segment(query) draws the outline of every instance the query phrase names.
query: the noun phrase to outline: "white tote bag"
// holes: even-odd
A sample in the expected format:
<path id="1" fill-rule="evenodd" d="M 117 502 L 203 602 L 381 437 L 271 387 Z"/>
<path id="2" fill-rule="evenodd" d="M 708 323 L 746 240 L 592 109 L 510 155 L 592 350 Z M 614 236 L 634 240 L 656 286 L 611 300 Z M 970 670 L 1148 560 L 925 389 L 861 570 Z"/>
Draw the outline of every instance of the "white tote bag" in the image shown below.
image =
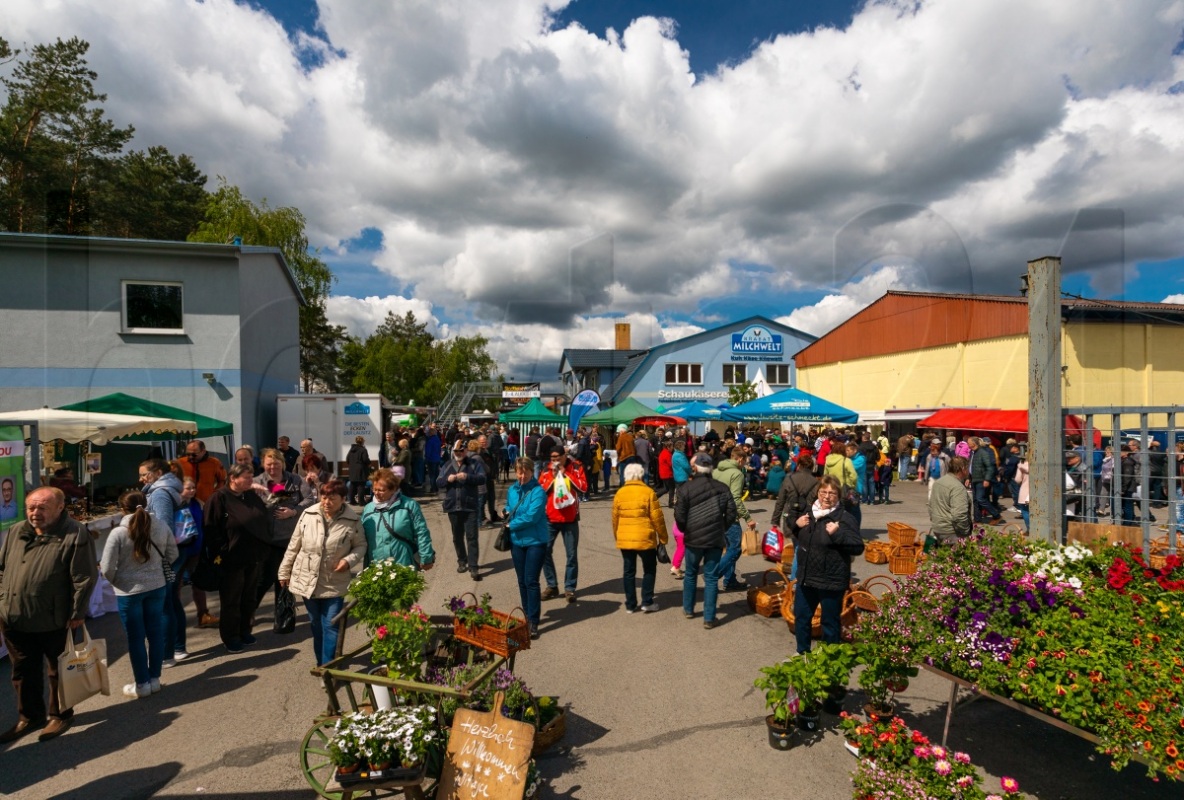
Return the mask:
<path id="1" fill-rule="evenodd" d="M 84 624 L 81 628 L 83 636 L 81 644 L 75 644 L 73 631 L 67 633 L 67 647 L 58 658 L 58 691 L 60 707 L 64 710 L 72 708 L 79 703 L 99 693 L 110 695 L 107 656 L 105 640 L 92 640 Z"/>

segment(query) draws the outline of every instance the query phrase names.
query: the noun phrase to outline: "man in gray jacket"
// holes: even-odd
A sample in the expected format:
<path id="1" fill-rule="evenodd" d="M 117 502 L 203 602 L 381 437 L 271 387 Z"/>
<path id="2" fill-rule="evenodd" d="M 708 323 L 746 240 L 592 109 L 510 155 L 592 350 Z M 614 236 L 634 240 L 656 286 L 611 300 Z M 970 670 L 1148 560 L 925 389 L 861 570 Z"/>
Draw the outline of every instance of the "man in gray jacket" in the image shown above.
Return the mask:
<path id="1" fill-rule="evenodd" d="M 74 709 L 60 709 L 58 697 L 58 656 L 64 651 L 69 633 L 83 624 L 97 576 L 97 560 L 93 543 L 85 527 L 65 513 L 65 495 L 57 488 L 41 487 L 26 496 L 26 519 L 10 529 L 0 554 L 0 625 L 12 659 L 12 680 L 17 696 L 18 722 L 0 736 L 0 745 L 15 741 L 44 726 L 38 738 L 43 742 L 58 736 L 70 727 Z M 43 675 L 48 663 L 49 707 L 45 705 Z"/>
<path id="2" fill-rule="evenodd" d="M 970 500 L 965 483 L 969 473 L 967 459 L 956 456 L 949 460 L 949 471 L 931 485 L 931 492 L 928 505 L 932 531 L 941 544 L 948 545 L 969 535 L 971 530 Z"/>

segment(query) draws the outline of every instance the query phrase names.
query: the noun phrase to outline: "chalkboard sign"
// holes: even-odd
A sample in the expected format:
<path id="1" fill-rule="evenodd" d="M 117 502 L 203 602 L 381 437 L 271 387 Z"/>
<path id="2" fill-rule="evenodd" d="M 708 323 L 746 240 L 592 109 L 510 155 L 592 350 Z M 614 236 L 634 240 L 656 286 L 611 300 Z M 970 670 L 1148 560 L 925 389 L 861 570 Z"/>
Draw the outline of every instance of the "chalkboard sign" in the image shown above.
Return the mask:
<path id="1" fill-rule="evenodd" d="M 505 718 L 499 711 L 482 712 L 460 709 L 455 715 L 437 796 L 437 800 L 486 800 L 494 798 L 521 800 L 526 787 L 527 773 L 535 732 L 533 725 Z M 503 693 L 495 694 L 493 709 L 501 710 L 503 702 Z"/>

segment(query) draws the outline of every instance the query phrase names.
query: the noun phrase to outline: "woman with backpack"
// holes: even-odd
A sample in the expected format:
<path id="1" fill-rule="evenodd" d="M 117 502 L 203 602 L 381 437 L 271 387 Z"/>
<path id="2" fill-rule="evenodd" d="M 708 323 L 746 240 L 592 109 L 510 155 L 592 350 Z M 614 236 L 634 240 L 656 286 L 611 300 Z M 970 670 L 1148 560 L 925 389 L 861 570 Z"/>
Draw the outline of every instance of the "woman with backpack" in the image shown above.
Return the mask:
<path id="1" fill-rule="evenodd" d="M 797 469 L 785 479 L 779 491 L 772 518 L 773 523 L 783 535 L 792 528 L 792 522 L 811 507 L 816 499 L 819 480 L 813 473 L 815 465 L 813 457 L 806 451 L 799 456 Z M 797 571 L 797 556 L 796 552 L 791 566 L 790 579 L 796 579 Z"/>

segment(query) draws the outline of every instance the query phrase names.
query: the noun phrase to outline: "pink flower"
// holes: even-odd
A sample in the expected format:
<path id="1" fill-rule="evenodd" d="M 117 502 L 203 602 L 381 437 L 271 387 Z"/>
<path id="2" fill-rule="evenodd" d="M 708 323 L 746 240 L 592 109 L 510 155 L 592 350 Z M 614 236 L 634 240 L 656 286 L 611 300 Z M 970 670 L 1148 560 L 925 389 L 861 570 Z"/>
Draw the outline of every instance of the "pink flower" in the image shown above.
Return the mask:
<path id="1" fill-rule="evenodd" d="M 1008 794 L 1014 794 L 1019 792 L 1019 783 L 1013 778 L 1005 776 L 1000 779 L 1001 786 L 1004 792 Z"/>
<path id="2" fill-rule="evenodd" d="M 985 800 L 1003 800 L 1002 796 L 996 794 L 992 794 L 987 796 Z"/>
<path id="3" fill-rule="evenodd" d="M 388 631 L 387 627 L 384 625 L 379 627 L 376 631 L 376 636 L 380 639 L 384 639 Z"/>
<path id="4" fill-rule="evenodd" d="M 951 764 L 942 758 L 935 763 L 934 768 L 937 773 L 943 777 L 948 775 L 952 769 Z"/>
<path id="5" fill-rule="evenodd" d="M 931 752 L 929 747 L 922 746 L 914 747 L 914 755 L 919 758 L 926 758 L 930 756 Z"/>
<path id="6" fill-rule="evenodd" d="M 936 758 L 943 759 L 947 757 L 948 751 L 943 747 L 939 745 L 934 745 L 932 749 L 932 753 Z"/>
<path id="7" fill-rule="evenodd" d="M 973 783 L 973 779 L 970 775 L 966 775 L 959 777 L 956 781 L 957 786 L 964 789 L 970 787 Z"/>
<path id="8" fill-rule="evenodd" d="M 970 757 L 967 753 L 963 752 L 954 752 L 954 760 L 961 764 L 969 764 L 971 761 Z"/>

